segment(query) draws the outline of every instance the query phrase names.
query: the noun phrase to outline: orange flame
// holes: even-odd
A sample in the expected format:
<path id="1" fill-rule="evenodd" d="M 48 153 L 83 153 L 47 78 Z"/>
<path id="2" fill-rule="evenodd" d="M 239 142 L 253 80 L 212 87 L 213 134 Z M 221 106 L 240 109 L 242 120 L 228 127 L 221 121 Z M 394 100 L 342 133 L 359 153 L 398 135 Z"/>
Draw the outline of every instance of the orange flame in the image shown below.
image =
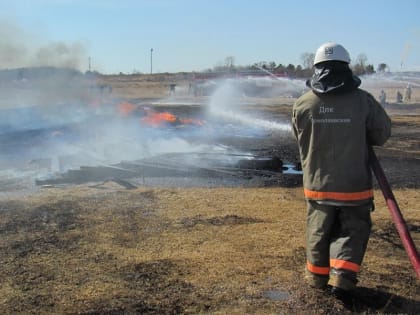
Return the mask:
<path id="1" fill-rule="evenodd" d="M 123 117 L 127 117 L 131 115 L 139 115 L 144 116 L 140 120 L 141 124 L 157 127 L 168 125 L 189 125 L 202 126 L 205 124 L 202 120 L 190 118 L 180 118 L 173 114 L 169 112 L 158 112 L 148 107 L 140 107 L 126 101 L 117 104 L 118 113 Z"/>
<path id="2" fill-rule="evenodd" d="M 202 126 L 206 123 L 202 120 L 190 118 L 183 118 L 185 119 L 180 119 L 181 124 L 190 125 Z"/>
<path id="3" fill-rule="evenodd" d="M 147 116 L 141 119 L 142 122 L 149 125 L 157 127 L 166 124 L 175 124 L 177 121 L 177 117 L 174 115 L 168 112 L 147 112 Z"/>
<path id="4" fill-rule="evenodd" d="M 124 117 L 128 116 L 134 112 L 136 108 L 136 105 L 133 104 L 128 102 L 123 102 L 119 104 L 118 105 L 118 111 L 120 115 Z"/>

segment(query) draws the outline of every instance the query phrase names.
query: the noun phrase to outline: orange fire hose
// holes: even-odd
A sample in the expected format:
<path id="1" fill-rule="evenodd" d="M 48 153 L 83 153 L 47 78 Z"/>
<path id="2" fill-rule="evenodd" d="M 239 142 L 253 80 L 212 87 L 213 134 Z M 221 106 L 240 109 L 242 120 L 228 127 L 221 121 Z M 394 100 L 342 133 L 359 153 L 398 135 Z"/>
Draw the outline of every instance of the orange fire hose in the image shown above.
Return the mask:
<path id="1" fill-rule="evenodd" d="M 414 243 L 409 232 L 405 221 L 403 217 L 393 193 L 388 182 L 384 172 L 372 147 L 369 147 L 369 158 L 371 167 L 374 173 L 384 197 L 387 205 L 391 213 L 391 215 L 397 229 L 402 242 L 405 249 L 418 278 L 420 280 L 420 258 Z"/>

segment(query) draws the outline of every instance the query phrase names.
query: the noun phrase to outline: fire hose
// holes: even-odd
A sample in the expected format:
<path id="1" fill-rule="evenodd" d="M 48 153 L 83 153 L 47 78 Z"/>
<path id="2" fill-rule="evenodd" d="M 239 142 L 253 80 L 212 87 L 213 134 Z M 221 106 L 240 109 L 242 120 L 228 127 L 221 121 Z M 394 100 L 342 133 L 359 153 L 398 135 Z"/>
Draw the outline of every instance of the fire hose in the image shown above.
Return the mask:
<path id="1" fill-rule="evenodd" d="M 415 245 L 412 239 L 406 224 L 396 200 L 384 172 L 372 147 L 369 145 L 369 155 L 370 165 L 377 180 L 380 188 L 382 192 L 398 232 L 403 245 L 409 258 L 412 265 L 416 273 L 418 279 L 420 279 L 420 259 Z"/>

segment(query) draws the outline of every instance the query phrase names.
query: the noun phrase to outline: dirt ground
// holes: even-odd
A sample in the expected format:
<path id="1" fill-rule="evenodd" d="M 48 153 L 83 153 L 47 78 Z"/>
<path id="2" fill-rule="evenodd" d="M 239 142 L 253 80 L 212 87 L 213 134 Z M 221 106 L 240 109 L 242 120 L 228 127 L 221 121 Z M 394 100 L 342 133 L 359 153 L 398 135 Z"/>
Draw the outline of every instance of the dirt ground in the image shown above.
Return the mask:
<path id="1" fill-rule="evenodd" d="M 327 294 L 309 289 L 303 281 L 305 258 L 305 205 L 299 175 L 293 175 L 290 180 L 269 181 L 265 187 L 214 187 L 210 188 L 154 187 L 125 188 L 115 183 L 54 186 L 29 194 L 13 194 L 0 199 L 0 280 L 0 314 L 355 314 L 418 314 L 420 310 L 420 287 L 380 191 L 375 187 L 376 210 L 372 213 L 373 228 L 366 255 L 360 274 L 358 288 L 347 301 L 343 302 Z M 420 244 L 420 219 L 418 211 L 420 180 L 420 102 L 407 104 L 389 104 L 385 107 L 392 117 L 393 135 L 385 146 L 376 150 L 416 245 Z M 273 136 L 259 141 L 226 139 L 226 143 L 290 160 L 297 159 L 297 147 L 292 138 L 277 138 Z M 115 92 L 131 101 L 166 95 L 168 78 L 160 82 L 160 91 L 141 93 L 139 82 L 127 87 L 117 78 L 106 78 Z M 290 116 L 292 99 L 254 99 L 249 111 L 258 110 L 273 118 Z M 191 99 L 183 95 L 179 99 L 200 102 L 205 100 Z"/>

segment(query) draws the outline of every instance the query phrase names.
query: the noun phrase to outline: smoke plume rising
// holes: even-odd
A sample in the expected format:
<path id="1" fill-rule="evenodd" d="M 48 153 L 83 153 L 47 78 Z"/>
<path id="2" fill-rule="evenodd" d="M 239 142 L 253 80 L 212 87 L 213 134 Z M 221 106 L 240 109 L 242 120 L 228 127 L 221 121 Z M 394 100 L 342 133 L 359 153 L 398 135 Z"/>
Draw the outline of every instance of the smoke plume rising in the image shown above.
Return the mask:
<path id="1" fill-rule="evenodd" d="M 70 68 L 78 70 L 82 70 L 82 65 L 87 63 L 87 53 L 84 44 L 80 42 L 68 43 L 57 41 L 50 41 L 37 34 L 30 34 L 15 24 L 6 20 L 0 20 L 0 68 L 4 69 L 48 66 L 64 68 Z"/>

